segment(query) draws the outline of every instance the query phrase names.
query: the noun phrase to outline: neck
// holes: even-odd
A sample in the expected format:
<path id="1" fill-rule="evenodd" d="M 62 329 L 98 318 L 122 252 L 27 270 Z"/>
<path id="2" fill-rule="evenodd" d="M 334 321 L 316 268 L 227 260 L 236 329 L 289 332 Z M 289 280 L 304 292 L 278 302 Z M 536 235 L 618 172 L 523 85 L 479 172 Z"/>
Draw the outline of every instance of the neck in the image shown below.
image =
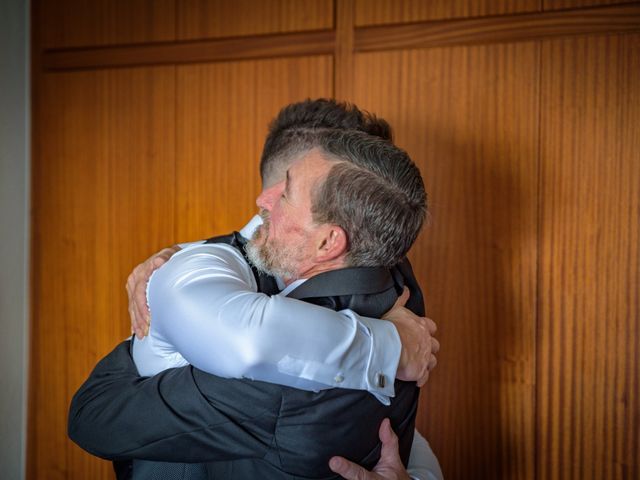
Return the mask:
<path id="1" fill-rule="evenodd" d="M 346 267 L 343 257 L 337 259 L 319 264 L 315 264 L 301 270 L 299 274 L 294 278 L 287 278 L 283 279 L 284 283 L 288 286 L 293 282 L 299 279 L 307 279 L 312 277 L 321 273 Z"/>

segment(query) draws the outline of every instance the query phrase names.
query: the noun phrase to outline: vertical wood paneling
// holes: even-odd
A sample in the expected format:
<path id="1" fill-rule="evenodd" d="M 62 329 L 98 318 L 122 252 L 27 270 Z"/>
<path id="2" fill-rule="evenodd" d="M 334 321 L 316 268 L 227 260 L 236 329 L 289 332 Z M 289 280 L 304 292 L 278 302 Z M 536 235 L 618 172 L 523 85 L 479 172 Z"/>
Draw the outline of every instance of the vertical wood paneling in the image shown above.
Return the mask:
<path id="1" fill-rule="evenodd" d="M 410 255 L 427 296 L 428 312 L 439 324 L 439 365 L 424 390 L 418 424 L 440 458 L 446 479 L 640 479 L 640 114 L 640 35 L 596 36 L 513 44 L 353 54 L 353 25 L 360 26 L 509 14 L 628 2 L 609 0 L 425 1 L 415 0 L 94 0 L 34 1 L 32 324 L 28 471 L 30 479 L 113 479 L 110 465 L 84 453 L 66 438 L 66 415 L 70 397 L 99 358 L 129 333 L 123 284 L 132 266 L 162 246 L 235 230 L 256 211 L 255 197 L 259 190 L 258 160 L 269 121 L 284 104 L 305 98 L 337 95 L 387 118 L 395 128 L 397 143 L 406 148 L 422 169 L 430 199 L 431 221 Z M 330 29 L 336 29 L 335 55 L 43 75 L 38 59 L 42 49 L 133 44 Z"/>
<path id="2" fill-rule="evenodd" d="M 421 169 L 430 199 L 431 221 L 412 250 L 411 259 L 426 294 L 428 314 L 438 322 L 442 347 L 437 368 L 423 392 L 419 423 L 441 461 L 446 479 L 486 478 L 533 479 L 534 447 L 535 307 L 537 130 L 538 102 L 537 78 L 538 50 L 534 43 L 512 45 L 364 54 L 356 55 L 355 102 L 389 120 L 395 129 L 397 143 L 406 148 Z"/>
<path id="3" fill-rule="evenodd" d="M 177 6 L 178 12 L 178 38 L 184 40 L 287 32 L 311 30 L 333 29 L 333 0 L 233 0 L 179 0 Z"/>
<path id="4" fill-rule="evenodd" d="M 336 41 L 334 57 L 334 94 L 337 99 L 349 99 L 353 96 L 354 68 L 354 0 L 336 0 Z"/>
<path id="5" fill-rule="evenodd" d="M 176 239 L 193 240 L 240 229 L 256 212 L 255 199 L 261 188 L 258 166 L 268 123 L 285 104 L 311 97 L 332 97 L 332 62 L 329 56 L 222 63 L 178 67 L 177 154 L 177 198 L 178 211 Z"/>
<path id="6" fill-rule="evenodd" d="M 356 25 L 361 26 L 424 21 L 457 18 L 473 17 L 539 11 L 541 0 L 432 0 L 428 1 L 420 0 L 356 0 Z"/>
<path id="7" fill-rule="evenodd" d="M 48 49 L 87 46 L 95 46 L 175 40 L 175 0 L 66 0 L 62 1 L 52 0 L 34 0 L 39 3 L 38 7 L 40 11 L 39 23 L 35 27 L 40 28 L 42 33 L 42 47 Z"/>
<path id="8" fill-rule="evenodd" d="M 30 477 L 34 479 L 107 479 L 113 476 L 110 465 L 86 454 L 66 438 L 66 417 L 71 396 L 87 376 L 97 361 L 130 332 L 124 292 L 124 282 L 130 269 L 151 251 L 171 243 L 174 213 L 174 67 L 165 68 L 107 71 L 91 73 L 53 74 L 43 77 L 42 102 L 38 105 L 40 154 L 34 160 L 33 265 L 32 392 L 30 418 L 35 439 L 31 439 Z"/>
<path id="9" fill-rule="evenodd" d="M 585 37 L 543 43 L 542 70 L 541 198 L 542 202 L 541 240 L 539 365 L 538 400 L 540 412 L 538 420 L 538 459 L 539 479 L 640 479 L 640 339 L 640 128 L 640 36 Z"/>

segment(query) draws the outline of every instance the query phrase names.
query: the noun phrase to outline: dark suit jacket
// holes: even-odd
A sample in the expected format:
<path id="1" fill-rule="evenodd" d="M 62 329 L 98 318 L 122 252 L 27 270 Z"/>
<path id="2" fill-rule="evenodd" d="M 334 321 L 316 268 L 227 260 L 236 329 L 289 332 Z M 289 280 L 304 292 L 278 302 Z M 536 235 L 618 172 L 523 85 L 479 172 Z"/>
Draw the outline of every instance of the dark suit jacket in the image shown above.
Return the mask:
<path id="1" fill-rule="evenodd" d="M 380 453 L 378 427 L 383 418 L 389 417 L 400 439 L 401 455 L 406 465 L 413 434 L 418 393 L 414 383 L 396 382 L 396 396 L 389 407 L 382 406 L 370 393 L 353 390 L 335 389 L 314 393 L 256 381 L 218 378 L 191 367 L 168 370 L 150 378 L 140 378 L 129 351 L 130 342 L 124 342 L 101 361 L 73 398 L 69 419 L 69 436 L 90 453 L 109 459 L 141 459 L 183 462 L 209 462 L 207 468 L 211 478 L 262 478 L 336 478 L 328 468 L 328 459 L 334 455 L 342 455 L 370 469 L 376 464 Z M 351 308 L 357 312 L 379 317 L 391 307 L 407 277 L 412 290 L 417 287 L 409 266 L 404 265 L 397 269 L 342 269 L 316 276 L 302 284 L 303 290 L 292 296 L 331 308 Z M 339 288 L 340 284 L 358 292 L 351 296 Z M 422 314 L 425 310 L 414 305 L 415 312 Z M 416 294 L 412 301 L 420 303 L 421 297 Z"/>

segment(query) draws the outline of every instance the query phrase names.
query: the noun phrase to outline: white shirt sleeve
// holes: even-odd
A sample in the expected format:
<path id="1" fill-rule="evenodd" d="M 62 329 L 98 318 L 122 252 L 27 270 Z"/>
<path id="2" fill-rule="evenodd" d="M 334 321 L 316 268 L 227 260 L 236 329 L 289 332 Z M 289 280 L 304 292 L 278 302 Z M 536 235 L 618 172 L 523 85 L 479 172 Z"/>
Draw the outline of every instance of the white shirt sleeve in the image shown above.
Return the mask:
<path id="1" fill-rule="evenodd" d="M 407 471 L 410 477 L 415 480 L 443 480 L 443 475 L 439 463 L 428 442 L 416 429 L 415 431 L 408 464 Z"/>
<path id="2" fill-rule="evenodd" d="M 393 385 L 401 348 L 398 333 L 391 322 L 361 317 L 348 310 L 337 312 L 280 295 L 268 296 L 258 292 L 252 271 L 240 253 L 234 248 L 225 244 L 198 244 L 189 246 L 173 255 L 169 261 L 154 273 L 149 283 L 148 298 L 152 321 L 149 336 L 142 341 L 135 341 L 133 351 L 134 359 L 141 375 L 152 375 L 167 368 L 191 364 L 205 371 L 222 377 L 249 378 L 310 390 L 338 387 L 367 390 L 387 405 L 394 393 Z M 383 387 L 378 384 L 380 375 L 386 377 Z"/>

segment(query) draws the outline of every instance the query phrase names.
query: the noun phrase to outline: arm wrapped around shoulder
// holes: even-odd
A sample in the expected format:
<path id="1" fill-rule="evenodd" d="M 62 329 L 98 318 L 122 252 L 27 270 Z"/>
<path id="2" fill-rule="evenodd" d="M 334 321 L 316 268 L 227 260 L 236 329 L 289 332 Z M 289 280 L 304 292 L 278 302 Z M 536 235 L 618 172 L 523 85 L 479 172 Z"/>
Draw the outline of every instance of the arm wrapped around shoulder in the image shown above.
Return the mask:
<path id="1" fill-rule="evenodd" d="M 203 462 L 263 456 L 271 443 L 281 396 L 269 394 L 268 389 L 244 389 L 241 396 L 238 391 L 240 381 L 223 379 L 202 372 L 192 367 L 171 369 L 152 377 L 139 377 L 130 353 L 130 342 L 126 341 L 117 346 L 114 350 L 99 362 L 87 380 L 73 397 L 69 413 L 68 434 L 73 441 L 90 453 L 103 458 L 113 460 L 139 459 L 180 462 Z"/>

